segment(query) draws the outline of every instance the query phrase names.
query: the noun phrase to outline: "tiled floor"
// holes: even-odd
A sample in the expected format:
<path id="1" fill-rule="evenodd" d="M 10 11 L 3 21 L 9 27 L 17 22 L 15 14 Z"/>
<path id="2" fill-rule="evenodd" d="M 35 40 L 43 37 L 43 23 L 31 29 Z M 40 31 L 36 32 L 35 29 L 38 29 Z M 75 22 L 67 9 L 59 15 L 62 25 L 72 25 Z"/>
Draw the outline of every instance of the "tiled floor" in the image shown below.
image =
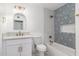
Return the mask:
<path id="1" fill-rule="evenodd" d="M 36 50 L 32 52 L 32 56 L 39 56 L 39 54 L 37 50 Z"/>
<path id="2" fill-rule="evenodd" d="M 39 53 L 36 49 L 36 51 L 32 53 L 32 56 L 39 56 Z M 46 53 L 45 51 L 44 56 L 49 56 L 47 52 Z"/>

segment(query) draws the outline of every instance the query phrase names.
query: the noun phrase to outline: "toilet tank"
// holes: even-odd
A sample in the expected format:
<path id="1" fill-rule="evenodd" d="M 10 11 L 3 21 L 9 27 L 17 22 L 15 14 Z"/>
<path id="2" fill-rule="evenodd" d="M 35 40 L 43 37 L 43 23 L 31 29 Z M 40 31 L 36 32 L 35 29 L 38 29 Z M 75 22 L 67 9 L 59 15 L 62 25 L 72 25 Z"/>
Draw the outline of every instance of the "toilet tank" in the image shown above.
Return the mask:
<path id="1" fill-rule="evenodd" d="M 42 44 L 43 42 L 41 37 L 35 37 L 34 39 L 33 37 L 34 44 L 38 45 L 36 44 Z"/>

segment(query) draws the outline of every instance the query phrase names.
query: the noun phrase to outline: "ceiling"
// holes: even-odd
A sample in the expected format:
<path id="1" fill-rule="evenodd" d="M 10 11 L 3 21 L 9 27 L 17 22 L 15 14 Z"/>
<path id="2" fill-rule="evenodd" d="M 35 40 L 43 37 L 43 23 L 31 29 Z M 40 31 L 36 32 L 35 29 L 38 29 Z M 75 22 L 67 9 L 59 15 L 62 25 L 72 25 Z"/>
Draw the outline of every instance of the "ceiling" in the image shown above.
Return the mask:
<path id="1" fill-rule="evenodd" d="M 25 4 L 27 5 L 40 7 L 47 8 L 51 10 L 55 10 L 60 7 L 66 4 L 67 3 L 27 3 L 29 4 Z"/>
<path id="2" fill-rule="evenodd" d="M 60 7 L 66 4 L 67 3 L 19 3 L 22 5 L 26 7 L 29 6 L 37 7 L 48 8 L 50 10 L 55 10 Z M 17 3 L 0 3 L 0 15 L 2 15 L 3 14 L 4 15 L 7 11 L 7 13 L 11 12 L 9 10 L 13 8 L 16 4 L 19 4 Z M 6 7 L 6 11 L 5 9 Z M 4 8 L 3 9 L 3 7 L 4 7 Z"/>

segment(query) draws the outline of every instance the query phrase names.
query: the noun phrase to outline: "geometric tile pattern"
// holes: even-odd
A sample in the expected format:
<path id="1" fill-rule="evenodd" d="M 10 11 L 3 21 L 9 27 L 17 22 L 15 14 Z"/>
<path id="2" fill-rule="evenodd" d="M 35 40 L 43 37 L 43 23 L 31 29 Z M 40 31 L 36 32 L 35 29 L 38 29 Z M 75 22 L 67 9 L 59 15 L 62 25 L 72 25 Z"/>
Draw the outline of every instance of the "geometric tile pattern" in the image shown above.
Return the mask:
<path id="1" fill-rule="evenodd" d="M 60 29 L 61 24 L 62 25 L 75 24 L 75 3 L 67 3 L 67 4 L 61 7 L 56 10 L 55 10 L 54 23 L 55 37 L 55 42 L 59 43 L 64 45 L 75 49 L 75 33 L 71 33 L 61 32 Z"/>

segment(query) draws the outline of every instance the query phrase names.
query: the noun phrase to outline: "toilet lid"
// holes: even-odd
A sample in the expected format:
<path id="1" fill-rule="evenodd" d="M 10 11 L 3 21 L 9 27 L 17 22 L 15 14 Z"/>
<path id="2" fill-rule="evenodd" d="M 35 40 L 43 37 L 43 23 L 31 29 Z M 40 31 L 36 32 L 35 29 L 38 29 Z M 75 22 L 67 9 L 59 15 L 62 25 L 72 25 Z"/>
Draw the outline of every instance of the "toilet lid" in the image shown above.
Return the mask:
<path id="1" fill-rule="evenodd" d="M 37 50 L 42 51 L 46 51 L 46 46 L 42 44 L 38 44 L 40 45 L 37 45 Z"/>

